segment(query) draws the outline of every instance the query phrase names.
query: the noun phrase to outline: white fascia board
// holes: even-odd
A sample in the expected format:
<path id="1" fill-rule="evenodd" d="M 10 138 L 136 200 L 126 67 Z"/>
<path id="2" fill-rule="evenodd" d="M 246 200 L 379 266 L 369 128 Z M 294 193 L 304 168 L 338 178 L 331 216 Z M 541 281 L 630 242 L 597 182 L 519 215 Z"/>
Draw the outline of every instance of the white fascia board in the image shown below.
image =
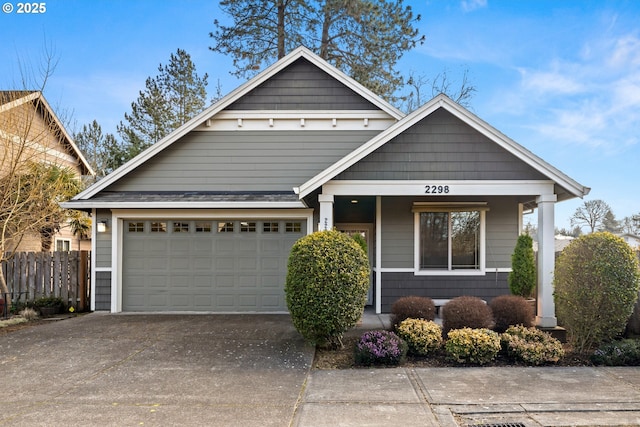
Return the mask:
<path id="1" fill-rule="evenodd" d="M 209 219 L 267 219 L 271 218 L 288 219 L 312 219 L 313 213 L 313 209 L 291 209 L 287 210 L 271 209 L 230 209 L 211 211 L 204 211 L 196 209 L 189 209 L 177 211 L 170 209 L 156 209 L 152 210 L 144 209 L 113 209 L 112 214 L 114 219 L 127 218 L 131 219 L 135 218 L 146 219 Z"/>
<path id="2" fill-rule="evenodd" d="M 437 96 L 422 106 L 370 140 L 306 182 L 296 189 L 301 199 L 342 172 L 379 148 L 395 137 L 416 124 L 439 108 L 444 108 L 464 122 L 523 161 L 550 178 L 577 197 L 582 197 L 588 193 L 590 189 L 581 185 L 491 126 L 446 96 L 442 94 Z"/>
<path id="3" fill-rule="evenodd" d="M 299 47 L 280 60 L 268 67 L 262 72 L 238 87 L 220 100 L 171 133 L 107 176 L 74 197 L 73 200 L 87 199 L 92 197 L 169 146 L 206 121 L 216 115 L 230 105 L 301 57 L 305 58 L 374 104 L 399 121 L 404 115 L 402 112 L 389 104 L 373 93 L 320 58 L 305 47 Z"/>
<path id="4" fill-rule="evenodd" d="M 581 198 L 589 194 L 590 188 L 583 186 L 559 170 L 507 136 L 474 114 L 464 108 L 458 104 L 443 96 L 443 105 L 448 111 L 479 132 L 503 148 L 541 173 L 547 176 L 575 196 Z"/>
<path id="5" fill-rule="evenodd" d="M 553 194 L 554 188 L 554 182 L 550 180 L 541 181 L 531 180 L 522 181 L 508 180 L 443 180 L 437 181 L 407 180 L 403 181 L 365 180 L 340 180 L 338 181 L 329 181 L 322 186 L 322 193 L 337 196 L 393 196 L 404 195 L 437 197 L 442 196 L 489 196 L 512 195 L 542 195 Z"/>
<path id="6" fill-rule="evenodd" d="M 288 202 L 148 202 L 144 203 L 134 202 L 103 202 L 88 200 L 86 201 L 60 202 L 60 206 L 67 209 L 86 209 L 90 208 L 101 209 L 134 209 L 138 208 L 145 209 L 271 209 L 291 209 L 308 208 L 302 201 Z"/>
<path id="7" fill-rule="evenodd" d="M 40 95 L 40 101 L 45 107 L 50 115 L 52 120 L 60 131 L 65 139 L 72 149 L 72 150 L 77 158 L 84 166 L 87 170 L 91 176 L 95 176 L 95 172 L 90 165 L 87 160 L 82 153 L 66 130 L 62 123 L 58 118 L 55 113 L 42 94 L 38 92 Z"/>

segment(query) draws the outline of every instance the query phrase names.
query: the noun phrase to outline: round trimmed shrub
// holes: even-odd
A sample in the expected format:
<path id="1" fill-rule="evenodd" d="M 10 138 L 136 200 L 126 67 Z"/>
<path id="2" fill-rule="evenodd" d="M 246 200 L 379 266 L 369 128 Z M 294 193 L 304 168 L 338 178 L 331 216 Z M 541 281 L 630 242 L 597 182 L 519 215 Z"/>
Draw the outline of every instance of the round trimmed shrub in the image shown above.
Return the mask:
<path id="1" fill-rule="evenodd" d="M 495 332 L 486 328 L 479 329 L 464 328 L 451 330 L 447 335 L 447 339 L 445 343 L 445 350 L 448 358 L 453 361 L 458 363 L 485 364 L 493 361 L 501 350 L 501 343 L 500 336 Z"/>
<path id="2" fill-rule="evenodd" d="M 531 296 L 536 284 L 536 270 L 534 253 L 533 248 L 533 240 L 531 236 L 526 234 L 519 235 L 511 258 L 512 270 L 508 276 L 508 283 L 510 290 L 513 295 L 521 296 L 527 298 Z"/>
<path id="3" fill-rule="evenodd" d="M 623 332 L 638 295 L 638 288 L 640 284 L 640 273 L 638 269 L 638 262 L 632 250 L 624 240 L 607 232 L 599 232 L 579 237 L 563 250 L 556 263 L 554 279 L 554 296 L 558 318 L 562 319 L 563 325 L 567 330 L 569 340 L 577 351 L 581 352 L 605 342 L 610 341 Z"/>
<path id="4" fill-rule="evenodd" d="M 493 326 L 493 316 L 490 308 L 484 301 L 479 298 L 471 296 L 461 296 L 453 299 L 443 306 L 442 311 L 443 333 L 446 334 L 451 330 L 465 328 L 480 329 L 485 328 L 490 330 Z"/>
<path id="5" fill-rule="evenodd" d="M 399 365 L 405 361 L 407 352 L 407 344 L 393 332 L 384 330 L 375 330 L 366 332 L 361 336 L 355 346 L 354 359 L 355 363 L 362 366 L 379 365 Z"/>
<path id="6" fill-rule="evenodd" d="M 501 336 L 502 347 L 506 352 L 508 356 L 526 363 L 534 365 L 538 365 L 558 362 L 564 355 L 564 350 L 560 341 L 554 338 L 549 334 L 537 329 L 519 325 L 509 327 Z"/>
<path id="7" fill-rule="evenodd" d="M 434 322 L 423 319 L 413 319 L 409 318 L 402 321 L 397 328 L 397 334 L 406 342 L 411 353 L 419 355 L 426 355 L 439 349 L 442 345 L 442 328 Z"/>
<path id="8" fill-rule="evenodd" d="M 510 326 L 521 325 L 528 327 L 534 326 L 534 312 L 532 307 L 527 299 L 523 297 L 514 295 L 501 295 L 491 300 L 489 306 L 492 311 L 495 324 L 493 329 L 499 332 L 505 332 Z"/>
<path id="9" fill-rule="evenodd" d="M 403 320 L 411 318 L 416 319 L 423 319 L 431 321 L 435 319 L 435 305 L 432 299 L 427 297 L 413 296 L 408 296 L 397 299 L 392 306 L 391 311 L 391 323 L 395 329 Z"/>
<path id="10" fill-rule="evenodd" d="M 288 262 L 288 269 L 285 287 L 286 300 L 293 324 L 305 339 L 314 345 L 342 346 L 342 334 L 354 325 L 362 316 L 369 286 L 370 267 L 366 255 L 358 244 L 347 235 L 335 230 L 317 232 L 300 238 L 292 247 Z"/>

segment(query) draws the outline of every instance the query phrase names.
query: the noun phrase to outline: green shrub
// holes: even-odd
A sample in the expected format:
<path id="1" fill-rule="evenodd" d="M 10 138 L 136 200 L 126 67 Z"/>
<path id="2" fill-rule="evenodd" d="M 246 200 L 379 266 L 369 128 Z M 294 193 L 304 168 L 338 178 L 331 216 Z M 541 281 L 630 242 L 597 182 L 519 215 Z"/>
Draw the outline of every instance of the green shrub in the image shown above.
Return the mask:
<path id="1" fill-rule="evenodd" d="M 534 322 L 534 312 L 532 307 L 529 302 L 524 297 L 513 295 L 501 295 L 491 300 L 489 305 L 492 311 L 495 324 L 493 329 L 499 332 L 504 332 L 509 326 L 520 325 L 527 327 L 533 326 Z"/>
<path id="2" fill-rule="evenodd" d="M 314 344 L 327 345 L 342 345 L 341 338 L 343 333 L 355 324 L 361 317 L 363 312 L 369 285 L 369 263 L 365 254 L 354 240 L 341 232 L 333 230 L 317 232 L 301 238 L 293 246 L 289 257 L 285 291 L 287 304 L 295 327 L 305 339 Z"/>
<path id="3" fill-rule="evenodd" d="M 640 366 L 640 341 L 633 339 L 623 339 L 625 340 L 616 341 L 608 343 L 595 350 L 590 358 L 593 363 L 597 365 L 616 366 Z"/>
<path id="4" fill-rule="evenodd" d="M 447 339 L 445 343 L 445 350 L 448 358 L 453 361 L 458 363 L 485 364 L 493 361 L 501 350 L 501 343 L 500 336 L 495 332 L 486 328 L 479 329 L 464 328 L 451 330 L 447 335 Z"/>
<path id="5" fill-rule="evenodd" d="M 536 270 L 532 237 L 527 234 L 521 234 L 518 238 L 511 258 L 512 270 L 508 276 L 508 282 L 510 290 L 513 295 L 521 296 L 526 298 L 531 297 L 536 284 Z"/>
<path id="6" fill-rule="evenodd" d="M 57 297 L 50 296 L 48 297 L 41 297 L 35 300 L 33 304 L 37 307 L 53 307 L 58 308 L 62 307 L 63 302 L 61 298 Z"/>
<path id="7" fill-rule="evenodd" d="M 358 233 L 356 233 L 352 235 L 351 236 L 355 242 L 359 245 L 365 254 L 366 256 L 368 253 L 368 246 L 366 240 L 362 234 Z"/>
<path id="8" fill-rule="evenodd" d="M 443 333 L 446 334 L 451 330 L 465 328 L 480 329 L 482 328 L 491 329 L 494 323 L 492 313 L 490 308 L 484 301 L 479 298 L 470 296 L 461 296 L 453 299 L 443 306 L 442 311 Z"/>
<path id="9" fill-rule="evenodd" d="M 393 332 L 382 330 L 366 331 L 360 338 L 356 344 L 354 352 L 354 360 L 357 365 L 365 366 L 376 365 L 397 365 L 401 364 L 405 361 L 407 352 L 407 344 Z"/>
<path id="10" fill-rule="evenodd" d="M 627 320 L 631 314 L 637 297 L 640 278 L 637 261 L 632 250 L 622 239 L 607 232 L 600 232 L 580 237 L 572 242 L 560 255 L 556 263 L 554 282 L 554 294 L 557 313 L 567 330 L 569 339 L 576 351 L 580 352 L 604 342 L 612 340 L 624 330 Z"/>
<path id="11" fill-rule="evenodd" d="M 391 309 L 391 323 L 395 328 L 404 320 L 409 318 L 431 320 L 431 321 L 435 319 L 435 305 L 432 299 L 427 297 L 411 296 L 402 297 L 395 301 Z"/>
<path id="12" fill-rule="evenodd" d="M 432 321 L 421 319 L 413 319 L 409 318 L 402 321 L 397 328 L 397 333 L 399 337 L 406 341 L 411 353 L 419 355 L 426 355 L 439 349 L 442 345 L 442 331 L 441 327 Z"/>
<path id="13" fill-rule="evenodd" d="M 508 356 L 532 365 L 539 365 L 549 363 L 555 363 L 561 359 L 564 355 L 564 350 L 560 341 L 554 338 L 549 334 L 534 328 L 527 327 L 521 325 L 509 327 L 501 336 L 501 343 Z"/>

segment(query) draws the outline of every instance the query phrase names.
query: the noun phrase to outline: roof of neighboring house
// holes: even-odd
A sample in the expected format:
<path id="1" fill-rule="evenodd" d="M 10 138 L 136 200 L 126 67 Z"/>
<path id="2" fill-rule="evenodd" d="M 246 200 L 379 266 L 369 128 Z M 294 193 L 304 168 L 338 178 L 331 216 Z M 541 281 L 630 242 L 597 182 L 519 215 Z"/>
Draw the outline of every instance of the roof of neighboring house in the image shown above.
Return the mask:
<path id="1" fill-rule="evenodd" d="M 62 137 L 61 144 L 65 145 L 69 150 L 79 161 L 79 165 L 83 171 L 83 175 L 95 175 L 95 173 L 82 153 L 64 127 L 62 123 L 58 118 L 40 91 L 16 90 L 7 90 L 5 91 L 0 91 L 0 113 L 27 103 L 32 103 L 35 107 L 39 107 L 41 113 L 47 121 L 50 121 L 59 131 Z"/>

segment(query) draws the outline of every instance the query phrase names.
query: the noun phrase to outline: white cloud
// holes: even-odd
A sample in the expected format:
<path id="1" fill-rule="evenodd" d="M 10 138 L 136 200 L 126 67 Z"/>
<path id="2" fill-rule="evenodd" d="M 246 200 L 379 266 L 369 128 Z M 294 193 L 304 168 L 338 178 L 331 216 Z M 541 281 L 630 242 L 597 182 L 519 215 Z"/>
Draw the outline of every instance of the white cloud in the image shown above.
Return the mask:
<path id="1" fill-rule="evenodd" d="M 464 12 L 471 12 L 475 10 L 487 7 L 487 0 L 462 0 L 461 3 L 461 7 Z"/>

